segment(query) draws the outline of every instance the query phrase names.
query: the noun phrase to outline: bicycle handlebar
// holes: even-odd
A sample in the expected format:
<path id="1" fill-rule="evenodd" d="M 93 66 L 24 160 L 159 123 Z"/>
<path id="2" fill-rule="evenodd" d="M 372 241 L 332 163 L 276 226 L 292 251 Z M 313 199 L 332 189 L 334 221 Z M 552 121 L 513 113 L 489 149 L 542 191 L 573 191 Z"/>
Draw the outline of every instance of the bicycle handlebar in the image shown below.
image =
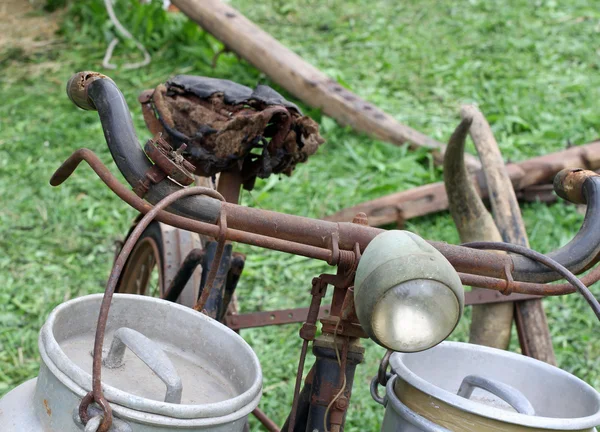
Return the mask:
<path id="1" fill-rule="evenodd" d="M 600 176 L 594 172 L 580 169 L 565 169 L 556 175 L 554 181 L 554 191 L 562 198 L 575 204 L 587 204 L 585 217 L 580 229 L 573 239 L 563 247 L 546 255 L 561 264 L 575 274 L 581 273 L 591 264 L 595 263 L 600 252 Z M 555 280 L 554 274 L 549 268 L 520 255 L 514 255 L 513 260 L 514 264 L 513 277 L 521 281 L 528 274 L 528 281 L 537 282 L 547 282 Z"/>
<path id="2" fill-rule="evenodd" d="M 94 72 L 79 72 L 71 77 L 67 85 L 67 94 L 73 103 L 84 110 L 93 110 L 97 111 L 101 121 L 105 138 L 114 161 L 128 183 L 134 188 L 145 179 L 146 173 L 151 169 L 153 165 L 140 146 L 132 121 L 130 111 L 123 95 L 115 83 L 107 76 Z M 170 206 L 168 210 L 176 214 L 210 223 L 216 223 L 220 213 L 220 201 L 202 196 L 191 196 L 183 199 Z M 168 177 L 159 183 L 151 184 L 144 198 L 154 205 L 168 195 L 182 188 Z"/>
<path id="3" fill-rule="evenodd" d="M 363 250 L 369 241 L 384 230 L 351 223 L 336 223 L 244 207 L 219 201 L 205 196 L 191 196 L 179 201 L 168 208 L 169 212 L 203 222 L 214 224 L 219 220 L 222 212 L 226 212 L 228 226 L 234 229 L 323 248 L 333 249 L 352 250 L 357 242 Z M 124 96 L 111 79 L 97 72 L 78 72 L 67 83 L 67 92 L 71 100 L 81 109 L 98 111 L 107 143 L 117 166 L 129 184 L 134 188 L 144 181 L 147 173 L 153 166 L 140 146 Z M 587 204 L 586 216 L 579 232 L 567 245 L 547 255 L 575 273 L 579 273 L 596 260 L 600 252 L 600 176 L 590 171 L 576 170 L 564 170 L 555 179 L 555 189 L 558 195 L 571 202 Z M 432 245 L 445 255 L 458 271 L 485 276 L 501 277 L 506 275 L 507 263 L 511 268 L 514 280 L 526 282 L 546 282 L 561 279 L 559 275 L 537 262 L 522 256 L 502 257 L 493 253 L 431 241 Z M 182 187 L 167 177 L 160 182 L 150 184 L 144 198 L 153 204 Z"/>

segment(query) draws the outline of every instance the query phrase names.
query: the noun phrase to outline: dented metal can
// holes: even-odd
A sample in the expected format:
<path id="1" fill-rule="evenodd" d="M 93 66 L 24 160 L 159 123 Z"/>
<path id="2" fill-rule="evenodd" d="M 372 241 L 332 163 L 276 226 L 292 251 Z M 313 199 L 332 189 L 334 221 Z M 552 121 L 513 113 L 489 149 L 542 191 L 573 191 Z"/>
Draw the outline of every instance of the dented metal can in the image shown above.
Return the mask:
<path id="1" fill-rule="evenodd" d="M 103 365 L 103 391 L 113 410 L 112 432 L 221 431 L 242 431 L 248 415 L 258 404 L 262 391 L 262 374 L 258 358 L 241 337 L 217 321 L 183 306 L 147 296 L 115 294 L 109 314 Z M 41 362 L 38 377 L 19 386 L 0 400 L 0 423 L 3 432 L 42 431 L 62 432 L 93 431 L 102 413 L 101 408 L 91 405 L 88 412 L 91 418 L 86 428 L 79 417 L 78 410 L 81 400 L 91 389 L 91 377 L 93 341 L 102 295 L 91 295 L 69 301 L 57 307 L 50 315 L 40 332 L 39 343 Z"/>

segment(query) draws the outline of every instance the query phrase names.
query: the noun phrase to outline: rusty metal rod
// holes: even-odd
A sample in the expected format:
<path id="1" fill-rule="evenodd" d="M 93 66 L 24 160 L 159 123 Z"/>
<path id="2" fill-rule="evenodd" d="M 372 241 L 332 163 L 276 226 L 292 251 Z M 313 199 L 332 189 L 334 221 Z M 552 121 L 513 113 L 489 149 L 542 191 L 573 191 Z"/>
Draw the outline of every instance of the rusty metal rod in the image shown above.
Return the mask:
<path id="1" fill-rule="evenodd" d="M 557 272 L 576 288 L 588 303 L 600 321 L 600 304 L 588 288 L 571 272 L 565 267 L 551 258 L 545 255 L 520 245 L 497 242 L 472 242 L 470 243 L 465 243 L 464 246 L 477 249 L 496 250 L 501 250 L 507 252 L 515 253 L 529 258 L 541 263 Z"/>
<path id="2" fill-rule="evenodd" d="M 266 415 L 263 411 L 258 408 L 255 408 L 252 412 L 252 413 L 269 432 L 280 432 L 280 429 L 275 422 Z"/>
<path id="3" fill-rule="evenodd" d="M 351 223 L 334 223 L 264 210 L 250 208 L 228 203 L 221 203 L 227 214 L 228 231 L 226 236 L 229 240 L 322 260 L 334 265 L 330 242 L 333 237 L 339 238 L 339 249 L 352 250 L 358 242 L 362 251 L 373 238 L 385 230 Z M 70 156 L 53 175 L 50 181 L 50 185 L 57 186 L 64 182 L 74 171 L 81 161 L 86 161 L 106 185 L 123 200 L 142 213 L 148 213 L 153 207 L 122 184 L 118 180 L 94 153 L 88 149 L 79 149 Z M 506 264 L 510 264 L 510 259 L 498 260 L 498 255 L 439 242 L 431 242 L 460 272 L 473 273 L 490 276 L 502 278 Z M 216 225 L 191 219 L 162 211 L 157 214 L 157 219 L 169 225 L 217 238 L 221 229 Z M 303 241 L 299 243 L 292 240 Z"/>
<path id="4" fill-rule="evenodd" d="M 88 423 L 87 408 L 92 400 L 101 404 L 104 411 L 104 417 L 97 432 L 107 432 L 112 424 L 112 415 L 108 404 L 103 394 L 101 377 L 102 367 L 102 351 L 109 310 L 111 305 L 112 298 L 123 269 L 136 243 L 143 232 L 161 210 L 183 197 L 197 195 L 218 196 L 217 192 L 212 189 L 201 187 L 192 187 L 186 189 L 182 189 L 169 195 L 154 206 L 138 223 L 125 243 L 115 262 L 107 283 L 98 318 L 95 337 L 93 353 L 92 384 L 92 398 L 89 397 L 82 401 L 79 411 L 85 413 L 85 418 L 81 417 L 83 422 Z"/>
<path id="5" fill-rule="evenodd" d="M 227 207 L 228 225 L 227 236 L 228 240 L 321 260 L 335 265 L 332 249 L 289 241 L 260 234 L 231 228 L 232 213 L 239 219 L 240 213 L 250 217 L 266 220 L 274 235 L 280 235 L 279 225 L 284 221 L 293 224 L 298 220 L 318 223 L 324 222 L 296 216 L 284 215 L 288 217 L 275 222 L 267 220 L 278 213 L 254 209 L 223 203 Z M 505 269 L 513 260 L 508 256 L 499 256 L 493 253 L 433 241 L 429 242 L 446 257 L 460 274 L 462 282 L 466 285 L 502 291 L 506 288 Z M 70 156 L 53 175 L 50 181 L 51 185 L 58 186 L 68 178 L 82 161 L 86 161 L 103 182 L 124 201 L 140 212 L 145 214 L 152 210 L 153 206 L 137 196 L 117 179 L 90 149 L 79 149 Z M 310 224 L 302 223 L 308 230 L 302 240 L 315 235 L 327 238 L 337 234 L 347 239 L 354 237 L 363 251 L 369 241 L 384 230 L 350 223 L 337 223 L 327 222 L 328 226 L 320 225 L 321 229 L 311 230 Z M 156 215 L 157 220 L 172 226 L 214 237 L 219 236 L 219 226 L 179 216 L 161 210 Z M 575 291 L 570 284 L 550 285 L 513 281 L 513 292 L 538 295 L 561 295 L 571 293 Z M 600 267 L 596 268 L 581 280 L 588 285 L 600 280 Z M 242 226 L 250 230 L 253 226 Z M 240 212 L 232 211 L 236 207 Z M 343 247 L 340 240 L 339 248 Z"/>
<path id="6" fill-rule="evenodd" d="M 220 231 L 217 240 L 218 241 L 213 263 L 210 267 L 206 282 L 202 290 L 200 297 L 194 306 L 193 309 L 197 311 L 203 311 L 206 303 L 210 295 L 220 267 L 225 247 L 227 227 L 226 215 L 223 211 L 221 214 L 219 225 Z"/>
<path id="7" fill-rule="evenodd" d="M 59 186 L 70 176 L 81 162 L 85 161 L 108 187 L 120 198 L 140 213 L 145 214 L 151 210 L 153 206 L 136 195 L 119 181 L 102 162 L 94 152 L 85 148 L 76 151 L 59 167 L 50 180 L 51 186 Z M 227 232 L 227 239 L 233 241 L 287 253 L 298 255 L 330 262 L 332 258 L 331 250 L 298 243 L 295 243 L 229 228 Z M 157 213 L 156 219 L 171 226 L 217 238 L 219 232 L 219 226 L 187 218 L 164 211 Z"/>
<path id="8" fill-rule="evenodd" d="M 224 322 L 226 326 L 234 330 L 301 323 L 305 322 L 307 319 L 309 308 L 296 308 L 292 309 L 271 310 L 241 314 L 226 315 Z M 482 289 L 484 290 L 470 291 L 465 292 L 465 305 L 495 304 L 500 303 L 524 301 L 538 298 L 541 296 L 526 294 L 514 293 L 510 296 L 506 296 L 501 294 L 500 290 L 494 290 Z M 333 305 L 329 304 L 320 308 L 318 319 L 320 320 L 326 318 Z"/>
<path id="9" fill-rule="evenodd" d="M 384 231 L 376 228 L 345 222 L 336 223 L 224 203 L 222 207 L 227 209 L 228 221 L 231 227 L 245 231 L 324 248 L 331 248 L 333 239 L 337 239 L 339 250 L 351 250 L 357 242 L 362 251 L 373 238 Z M 558 174 L 554 189 L 560 192 L 576 186 L 580 190 L 562 194 L 568 199 L 581 196 L 587 204 L 586 216 L 580 229 L 568 244 L 547 255 L 575 273 L 581 273 L 586 267 L 600 252 L 600 177 L 594 171 L 571 170 L 567 175 Z M 513 275 L 516 280 L 531 282 L 550 282 L 561 278 L 558 274 L 540 263 L 523 256 L 505 257 L 497 254 L 477 255 L 465 248 L 440 242 L 427 241 L 442 253 L 459 272 L 503 278 L 507 264 L 513 268 Z M 577 176 L 577 181 L 569 182 L 572 176 Z"/>
<path id="10" fill-rule="evenodd" d="M 302 383 L 302 374 L 304 367 L 309 340 L 305 339 L 302 345 L 300 357 L 297 370 L 292 407 L 290 414 L 290 418 L 288 430 L 287 432 L 292 432 L 295 424 L 297 414 L 300 395 L 300 387 Z"/>

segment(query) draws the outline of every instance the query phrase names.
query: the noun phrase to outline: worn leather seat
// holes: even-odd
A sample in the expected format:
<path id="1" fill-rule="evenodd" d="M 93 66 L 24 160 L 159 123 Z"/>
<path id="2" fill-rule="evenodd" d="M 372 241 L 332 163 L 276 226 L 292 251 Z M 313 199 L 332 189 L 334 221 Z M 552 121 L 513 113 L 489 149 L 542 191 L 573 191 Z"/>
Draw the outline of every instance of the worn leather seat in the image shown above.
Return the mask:
<path id="1" fill-rule="evenodd" d="M 290 175 L 297 163 L 306 161 L 309 156 L 315 153 L 324 140 L 319 134 L 318 124 L 309 117 L 303 115 L 300 109 L 269 86 L 259 85 L 254 89 L 231 81 L 213 78 L 187 75 L 179 75 L 150 91 L 145 92 L 141 98 L 148 127 L 154 134 L 161 132 L 165 140 L 175 149 L 184 144 L 188 145 L 182 155 L 195 166 L 195 175 L 208 176 L 236 167 L 240 169 L 245 188 L 251 188 L 256 177 L 265 178 L 272 174 L 282 173 Z"/>

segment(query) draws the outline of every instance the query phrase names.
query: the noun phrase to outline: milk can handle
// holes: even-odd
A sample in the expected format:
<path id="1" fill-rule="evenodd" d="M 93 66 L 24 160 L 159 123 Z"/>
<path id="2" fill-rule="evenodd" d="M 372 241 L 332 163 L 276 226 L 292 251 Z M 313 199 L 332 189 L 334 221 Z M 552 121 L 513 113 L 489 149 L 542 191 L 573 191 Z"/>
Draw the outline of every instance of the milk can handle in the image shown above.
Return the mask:
<path id="1" fill-rule="evenodd" d="M 113 341 L 109 353 L 103 361 L 104 366 L 111 368 L 115 368 L 120 367 L 123 363 L 126 346 L 155 373 L 166 385 L 167 389 L 164 401 L 170 403 L 180 404 L 182 395 L 182 382 L 175 368 L 170 360 L 161 348 L 154 342 L 142 334 L 130 328 L 122 327 L 115 332 Z"/>
<path id="2" fill-rule="evenodd" d="M 523 393 L 511 386 L 494 380 L 477 375 L 469 375 L 464 378 L 456 395 L 469 399 L 475 388 L 480 388 L 489 392 L 497 396 L 509 404 L 519 413 L 527 415 L 535 415 L 535 410 L 530 402 Z"/>

